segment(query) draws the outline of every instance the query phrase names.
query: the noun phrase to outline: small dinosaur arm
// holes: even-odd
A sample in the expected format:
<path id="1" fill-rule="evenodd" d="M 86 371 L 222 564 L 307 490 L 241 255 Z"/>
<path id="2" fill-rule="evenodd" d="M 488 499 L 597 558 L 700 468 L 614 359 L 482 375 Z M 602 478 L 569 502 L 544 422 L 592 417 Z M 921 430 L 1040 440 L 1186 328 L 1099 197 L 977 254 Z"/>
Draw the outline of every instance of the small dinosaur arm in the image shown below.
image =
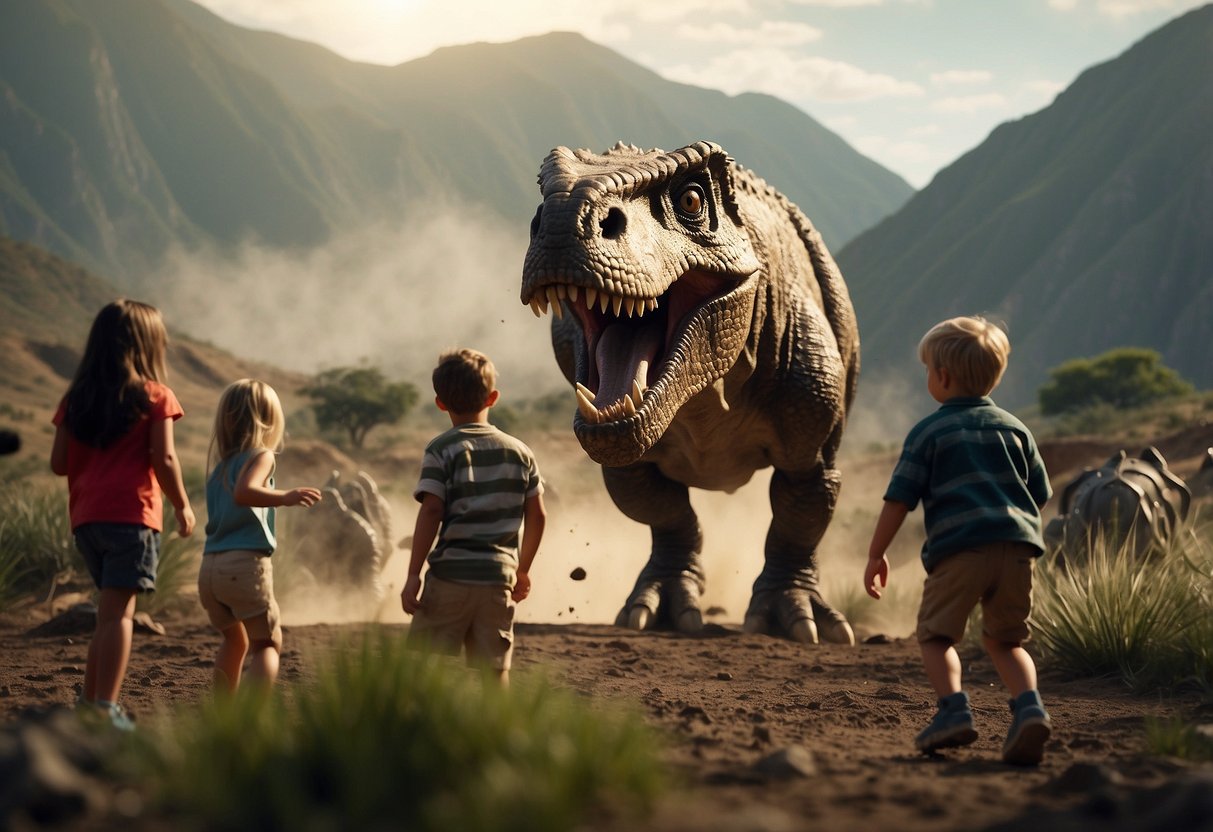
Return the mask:
<path id="1" fill-rule="evenodd" d="M 819 595 L 816 549 L 834 512 L 841 479 L 834 463 L 858 376 L 859 350 L 856 322 L 845 283 L 816 230 L 799 209 L 708 141 L 667 153 L 618 144 L 603 155 L 560 147 L 549 153 L 538 176 L 543 201 L 531 224 L 531 241 L 524 261 L 521 298 L 538 316 L 552 311 L 552 340 L 560 369 L 576 390 L 575 434 L 588 455 L 601 465 L 608 493 L 624 515 L 651 528 L 652 552 L 616 622 L 621 626 L 672 625 L 687 633 L 702 629 L 699 601 L 705 585 L 700 524 L 689 500 L 689 487 L 732 492 L 750 480 L 755 471 L 774 466 L 770 487 L 771 518 L 761 572 L 755 581 L 744 623 L 747 632 L 768 632 L 803 642 L 855 642 L 845 618 Z"/>

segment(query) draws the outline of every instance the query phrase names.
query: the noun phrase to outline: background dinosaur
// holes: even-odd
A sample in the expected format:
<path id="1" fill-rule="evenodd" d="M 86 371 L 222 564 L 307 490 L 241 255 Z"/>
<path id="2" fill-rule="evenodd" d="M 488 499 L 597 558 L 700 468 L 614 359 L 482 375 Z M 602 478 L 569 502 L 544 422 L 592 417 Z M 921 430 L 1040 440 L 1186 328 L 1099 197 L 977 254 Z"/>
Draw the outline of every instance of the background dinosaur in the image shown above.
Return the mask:
<path id="1" fill-rule="evenodd" d="M 590 457 L 601 464 L 609 495 L 625 515 L 651 528 L 653 550 L 616 622 L 638 629 L 665 623 L 691 633 L 703 627 L 699 600 L 704 588 L 701 529 L 689 499 L 689 487 L 732 492 L 750 480 L 755 471 L 774 466 L 770 487 L 772 518 L 765 544 L 765 560 L 745 616 L 745 630 L 777 633 L 804 642 L 854 642 L 847 620 L 820 597 L 815 550 L 833 514 L 841 481 L 835 460 L 860 367 L 858 333 L 847 289 L 818 232 L 798 208 L 710 142 L 698 142 L 669 153 L 618 144 L 603 155 L 560 147 L 549 153 L 538 176 L 543 201 L 531 224 L 531 241 L 524 263 L 520 298 L 538 314 L 553 313 L 552 340 L 561 371 L 576 388 L 575 434 Z"/>

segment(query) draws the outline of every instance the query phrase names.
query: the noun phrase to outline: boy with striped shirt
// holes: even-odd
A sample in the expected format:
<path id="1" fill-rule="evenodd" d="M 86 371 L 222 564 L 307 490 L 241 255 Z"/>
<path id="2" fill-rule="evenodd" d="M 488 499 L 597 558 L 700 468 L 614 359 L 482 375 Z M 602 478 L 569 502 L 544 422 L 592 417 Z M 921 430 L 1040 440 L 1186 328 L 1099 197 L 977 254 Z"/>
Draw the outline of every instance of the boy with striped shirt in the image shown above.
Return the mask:
<path id="1" fill-rule="evenodd" d="M 416 521 L 407 578 L 401 596 L 404 611 L 413 616 L 408 643 L 423 644 L 456 656 L 465 647 L 469 664 L 483 664 L 496 672 L 501 683 L 506 685 L 512 656 L 514 606 L 530 593 L 529 571 L 546 525 L 542 482 L 533 453 L 524 443 L 488 424 L 488 410 L 498 401 L 495 366 L 485 354 L 463 348 L 442 354 L 432 376 L 437 407 L 449 415 L 453 427 L 432 440 L 426 447 L 415 497 L 421 504 Z M 429 568 L 422 593 L 421 569 L 428 556 Z"/>
<path id="2" fill-rule="evenodd" d="M 1044 552 L 1040 511 L 1052 492 L 1031 431 L 1018 419 L 995 405 L 988 396 L 1002 378 L 1011 346 L 1004 331 L 980 317 L 958 317 L 937 324 L 920 341 L 918 353 L 927 370 L 927 389 L 942 406 L 911 429 L 884 497 L 885 502 L 872 537 L 863 583 L 868 593 L 879 600 L 890 569 L 885 553 L 909 511 L 923 502 L 926 539 L 921 555 L 927 572 L 916 632 L 927 674 L 938 697 L 938 710 L 930 724 L 915 739 L 916 748 L 924 753 L 970 744 L 977 738 L 968 696 L 961 688 L 961 664 L 954 645 L 962 639 L 969 614 L 979 602 L 983 612 L 982 644 L 1011 695 L 1012 723 L 1001 753 L 1006 763 L 1033 765 L 1040 762 L 1052 726 L 1038 694 L 1035 665 L 1021 643 L 1028 638 L 1033 563 Z"/>

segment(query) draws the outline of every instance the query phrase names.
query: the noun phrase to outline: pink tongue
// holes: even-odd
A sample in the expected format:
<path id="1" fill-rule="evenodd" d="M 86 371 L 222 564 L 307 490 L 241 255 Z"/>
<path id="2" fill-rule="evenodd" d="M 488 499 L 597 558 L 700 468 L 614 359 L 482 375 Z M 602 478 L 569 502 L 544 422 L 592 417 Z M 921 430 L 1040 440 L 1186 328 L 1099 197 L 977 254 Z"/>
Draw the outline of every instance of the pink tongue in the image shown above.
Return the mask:
<path id="1" fill-rule="evenodd" d="M 647 360 L 651 368 L 660 347 L 662 334 L 660 326 L 654 319 L 653 323 L 637 324 L 616 324 L 608 327 L 600 334 L 595 356 L 599 381 L 595 404 L 601 408 L 618 401 L 625 393 L 629 393 L 640 362 Z"/>

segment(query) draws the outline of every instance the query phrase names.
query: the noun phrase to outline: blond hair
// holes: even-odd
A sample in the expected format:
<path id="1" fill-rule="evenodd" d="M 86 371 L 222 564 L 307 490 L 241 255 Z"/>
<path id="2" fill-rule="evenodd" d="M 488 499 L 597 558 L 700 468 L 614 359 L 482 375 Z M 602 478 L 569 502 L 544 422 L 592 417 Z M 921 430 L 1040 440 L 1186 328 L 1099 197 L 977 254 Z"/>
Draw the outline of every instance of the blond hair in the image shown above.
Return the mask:
<path id="1" fill-rule="evenodd" d="M 475 414 L 483 408 L 490 394 L 496 389 L 497 373 L 494 365 L 487 355 L 476 350 L 466 348 L 447 351 L 441 355 L 432 375 L 432 381 L 435 393 L 449 411 L 458 414 Z"/>
<path id="2" fill-rule="evenodd" d="M 285 417 L 278 395 L 272 387 L 258 380 L 245 378 L 232 383 L 221 394 L 216 413 L 212 438 L 208 452 L 208 469 L 214 460 L 224 463 L 239 452 L 257 449 L 276 451 L 281 449 L 285 433 Z"/>
<path id="3" fill-rule="evenodd" d="M 1007 366 L 1010 349 L 1009 339 L 1002 328 L 979 316 L 963 316 L 949 319 L 936 324 L 922 338 L 918 347 L 918 357 L 929 368 L 947 370 L 961 390 L 972 395 L 988 395 L 999 383 Z"/>

